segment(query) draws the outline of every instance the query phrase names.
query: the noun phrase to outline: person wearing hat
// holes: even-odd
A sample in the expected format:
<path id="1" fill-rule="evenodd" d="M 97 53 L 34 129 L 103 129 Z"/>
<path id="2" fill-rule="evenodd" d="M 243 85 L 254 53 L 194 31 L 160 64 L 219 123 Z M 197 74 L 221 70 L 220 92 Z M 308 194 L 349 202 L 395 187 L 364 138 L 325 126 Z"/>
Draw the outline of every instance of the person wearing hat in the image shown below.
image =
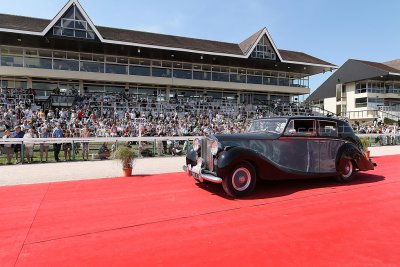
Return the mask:
<path id="1" fill-rule="evenodd" d="M 16 164 L 20 163 L 21 159 L 21 154 L 20 156 L 21 148 L 21 144 L 14 144 L 13 147 L 14 147 L 14 151 L 16 160 Z M 22 131 L 21 130 L 21 126 L 17 125 L 15 128 L 15 130 L 12 135 L 12 138 L 23 138 L 25 133 Z"/>

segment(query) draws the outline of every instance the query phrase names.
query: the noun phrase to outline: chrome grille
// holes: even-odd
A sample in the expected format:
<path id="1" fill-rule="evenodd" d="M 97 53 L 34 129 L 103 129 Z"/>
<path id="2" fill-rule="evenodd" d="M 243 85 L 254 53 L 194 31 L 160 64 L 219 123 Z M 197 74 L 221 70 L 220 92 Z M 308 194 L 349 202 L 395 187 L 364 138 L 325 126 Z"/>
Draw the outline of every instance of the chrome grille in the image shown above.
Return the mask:
<path id="1" fill-rule="evenodd" d="M 214 171 L 214 158 L 212 154 L 210 153 L 209 152 L 208 164 L 208 168 L 210 171 Z"/>
<path id="2" fill-rule="evenodd" d="M 202 138 L 201 149 L 201 156 L 203 159 L 204 168 L 208 170 L 213 171 L 214 167 L 213 156 L 211 153 L 211 150 L 210 145 L 211 139 L 205 138 L 203 140 Z"/>

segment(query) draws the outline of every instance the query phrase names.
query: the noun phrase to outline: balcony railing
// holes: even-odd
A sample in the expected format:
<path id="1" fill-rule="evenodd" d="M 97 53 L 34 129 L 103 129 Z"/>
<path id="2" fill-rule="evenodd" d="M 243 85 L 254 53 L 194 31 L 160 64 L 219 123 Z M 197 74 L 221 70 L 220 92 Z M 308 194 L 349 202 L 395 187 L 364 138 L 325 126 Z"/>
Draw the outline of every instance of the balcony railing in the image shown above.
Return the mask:
<path id="1" fill-rule="evenodd" d="M 0 65 L 10 67 L 37 68 L 41 69 L 101 73 L 142 76 L 147 76 L 177 79 L 205 80 L 221 82 L 240 83 L 308 88 L 310 80 L 299 73 L 281 72 L 270 70 L 260 70 L 241 68 L 235 68 L 227 66 L 215 66 L 193 63 L 185 63 L 133 58 L 118 58 L 106 55 L 91 55 L 80 53 L 76 53 L 61 51 L 42 50 L 22 49 L 20 48 L 13 50 L 1 47 L 0 60 Z M 41 54 L 49 55 L 44 57 Z M 186 65 L 186 69 L 181 67 Z"/>

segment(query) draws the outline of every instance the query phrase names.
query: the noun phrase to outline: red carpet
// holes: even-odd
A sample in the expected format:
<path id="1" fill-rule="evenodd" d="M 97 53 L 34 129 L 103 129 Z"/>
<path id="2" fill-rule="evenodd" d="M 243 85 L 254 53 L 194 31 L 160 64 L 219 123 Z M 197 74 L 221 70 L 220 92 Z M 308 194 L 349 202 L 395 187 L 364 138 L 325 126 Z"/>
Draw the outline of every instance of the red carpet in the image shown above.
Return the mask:
<path id="1" fill-rule="evenodd" d="M 304 181 L 259 182 L 253 195 L 247 199 L 235 200 L 227 198 L 219 185 L 207 184 L 198 186 L 193 180 L 182 173 L 127 178 L 105 179 L 24 186 L 0 187 L 0 266 L 122 266 L 342 266 L 400 266 L 400 180 L 400 156 L 377 157 L 378 168 L 374 171 L 359 174 L 352 184 L 340 185 L 328 179 Z"/>

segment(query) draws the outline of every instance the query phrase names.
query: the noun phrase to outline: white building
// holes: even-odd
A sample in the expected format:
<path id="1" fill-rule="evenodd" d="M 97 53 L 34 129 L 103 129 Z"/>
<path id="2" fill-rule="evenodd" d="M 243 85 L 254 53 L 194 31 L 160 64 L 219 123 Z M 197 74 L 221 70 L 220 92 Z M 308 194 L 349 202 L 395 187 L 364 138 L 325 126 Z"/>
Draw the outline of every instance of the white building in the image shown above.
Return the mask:
<path id="1" fill-rule="evenodd" d="M 380 117 L 386 117 L 396 121 L 400 119 L 400 59 L 382 63 L 350 59 L 346 62 L 318 88 L 311 94 L 307 101 L 313 104 L 318 105 L 328 111 L 352 120 L 368 120 Z"/>
<path id="2" fill-rule="evenodd" d="M 52 20 L 48 19 L 25 17 L 16 15 L 0 14 L 0 85 L 3 89 L 12 88 L 34 89 L 37 99 L 55 106 L 59 98 L 53 97 L 54 94 L 72 91 L 82 94 L 90 94 L 106 96 L 124 93 L 129 100 L 144 99 L 148 102 L 163 102 L 173 98 L 179 100 L 203 100 L 217 102 L 216 106 L 249 105 L 275 100 L 286 101 L 295 101 L 299 96 L 310 93 L 308 81 L 310 76 L 337 68 L 333 64 L 301 52 L 278 49 L 265 27 L 241 42 L 233 43 L 199 39 L 99 26 L 94 24 L 77 0 L 70 0 Z"/>

